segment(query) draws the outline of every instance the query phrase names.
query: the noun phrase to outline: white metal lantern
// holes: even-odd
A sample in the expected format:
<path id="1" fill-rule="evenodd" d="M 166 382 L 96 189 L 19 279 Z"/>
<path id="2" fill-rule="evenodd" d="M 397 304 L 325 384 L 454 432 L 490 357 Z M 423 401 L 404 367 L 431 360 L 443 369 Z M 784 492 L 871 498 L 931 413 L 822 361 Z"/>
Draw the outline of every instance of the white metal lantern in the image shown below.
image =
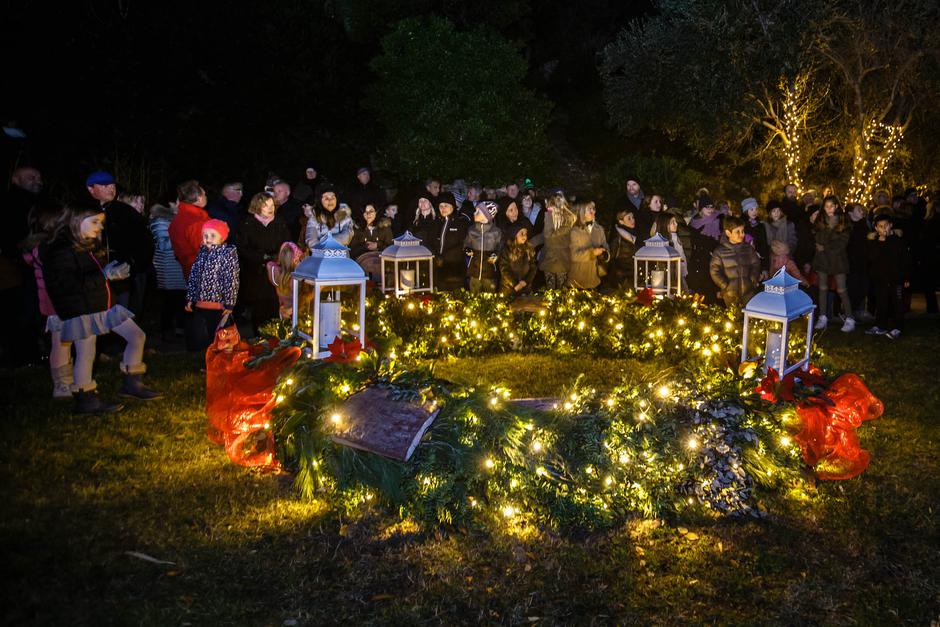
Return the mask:
<path id="1" fill-rule="evenodd" d="M 657 233 L 645 241 L 645 244 L 634 253 L 634 286 L 637 292 L 647 289 L 652 290 L 654 296 L 661 298 L 679 296 L 682 292 L 681 268 L 682 256 L 661 234 Z"/>
<path id="2" fill-rule="evenodd" d="M 408 231 L 394 239 L 392 244 L 381 252 L 381 273 L 382 279 L 381 288 L 383 293 L 389 291 L 398 296 L 419 292 L 433 292 L 434 288 L 433 281 L 433 253 L 421 244 L 421 240 Z"/>
<path id="3" fill-rule="evenodd" d="M 781 377 L 794 370 L 803 368 L 809 363 L 814 317 L 815 306 L 810 297 L 798 289 L 799 281 L 781 268 L 773 277 L 764 282 L 764 290 L 750 299 L 743 309 L 744 317 L 741 362 L 749 358 L 749 345 L 760 353 L 759 341 L 752 341 L 750 336 L 755 319 L 764 321 L 767 328 L 763 347 L 765 372 L 770 367 L 774 367 Z M 805 317 L 806 330 L 805 348 L 797 345 L 792 336 L 793 323 Z M 794 363 L 788 363 L 788 355 L 793 354 L 802 354 L 802 358 Z"/>
<path id="4" fill-rule="evenodd" d="M 327 346 L 343 332 L 341 318 L 344 291 L 350 295 L 358 288 L 358 321 L 351 329 L 358 332 L 360 343 L 365 346 L 365 303 L 366 277 L 362 268 L 353 260 L 349 258 L 349 249 L 336 241 L 331 234 L 326 234 L 311 250 L 310 256 L 303 260 L 292 273 L 293 299 L 292 330 L 311 344 L 311 357 L 326 358 L 330 353 Z M 301 301 L 308 302 L 307 298 L 301 298 L 301 291 L 312 289 L 311 310 L 312 328 L 309 334 L 299 327 L 298 321 Z"/>

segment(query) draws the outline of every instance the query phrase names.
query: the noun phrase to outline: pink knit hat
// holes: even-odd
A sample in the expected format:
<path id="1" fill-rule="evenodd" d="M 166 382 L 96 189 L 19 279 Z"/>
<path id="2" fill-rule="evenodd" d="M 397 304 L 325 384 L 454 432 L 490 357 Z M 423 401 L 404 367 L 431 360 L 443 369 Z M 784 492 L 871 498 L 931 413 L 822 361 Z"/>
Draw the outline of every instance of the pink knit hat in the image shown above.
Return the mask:
<path id="1" fill-rule="evenodd" d="M 221 237 L 223 242 L 227 240 L 229 233 L 229 227 L 224 221 L 217 219 L 211 219 L 204 222 L 202 226 L 202 231 L 209 229 L 216 231 Z"/>

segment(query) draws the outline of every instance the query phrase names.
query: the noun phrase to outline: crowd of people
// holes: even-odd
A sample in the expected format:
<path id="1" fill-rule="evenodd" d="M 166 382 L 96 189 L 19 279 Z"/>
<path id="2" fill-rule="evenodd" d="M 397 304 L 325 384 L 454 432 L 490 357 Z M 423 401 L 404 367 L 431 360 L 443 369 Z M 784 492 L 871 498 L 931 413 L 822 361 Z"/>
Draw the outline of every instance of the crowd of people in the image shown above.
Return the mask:
<path id="1" fill-rule="evenodd" d="M 741 307 L 759 288 L 760 282 L 784 266 L 818 302 L 818 330 L 840 315 L 841 331 L 852 332 L 860 322 L 873 322 L 866 333 L 898 339 L 912 291 L 923 293 L 928 313 L 937 313 L 936 288 L 940 218 L 916 188 L 896 196 L 879 190 L 870 206 L 842 203 L 836 194 L 786 186 L 780 199 L 718 203 L 702 188 L 686 206 L 670 209 L 665 194 L 645 192 L 637 179 L 626 180 L 623 197 L 611 207 L 609 226 L 597 222 L 598 206 L 558 188 L 538 190 L 528 178 L 493 189 L 459 180 L 446 185 L 431 177 L 416 189 L 392 193 L 376 184 L 368 167 L 360 168 L 348 186 L 334 186 L 310 165 L 293 183 L 274 175 L 246 201 L 243 182 L 224 182 L 213 199 L 196 179 L 180 183 L 172 197 L 147 208 L 143 193 L 126 189 L 107 171 L 92 172 L 85 180 L 86 197 L 60 206 L 44 199 L 41 172 L 28 166 L 14 171 L 3 209 L 12 221 L 0 243 L 0 284 L 6 304 L 2 357 L 7 365 L 35 361 L 44 328 L 54 398 L 74 398 L 76 413 L 115 411 L 121 406 L 98 397 L 92 370 L 98 354 L 117 356 L 106 346 L 112 333 L 125 340 L 119 366 L 125 377 L 120 394 L 145 401 L 161 396 L 142 382 L 145 335 L 135 320 L 149 303 L 159 302 L 159 331 L 167 342 L 182 334 L 188 351 L 204 353 L 218 329 L 241 317 L 254 327 L 292 313 L 291 273 L 320 239 L 329 234 L 371 273 L 375 256 L 408 230 L 434 253 L 436 289 L 528 294 L 543 287 L 615 291 L 634 288 L 634 253 L 658 233 L 681 255 L 681 289 L 700 295 L 706 302 Z"/>

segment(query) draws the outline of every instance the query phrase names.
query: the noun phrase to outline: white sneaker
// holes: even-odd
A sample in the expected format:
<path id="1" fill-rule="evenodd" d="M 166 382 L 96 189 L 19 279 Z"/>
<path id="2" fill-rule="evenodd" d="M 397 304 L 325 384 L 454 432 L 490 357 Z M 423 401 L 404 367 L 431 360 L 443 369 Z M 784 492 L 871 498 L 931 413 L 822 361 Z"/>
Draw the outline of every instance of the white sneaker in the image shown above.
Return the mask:
<path id="1" fill-rule="evenodd" d="M 854 331 L 856 324 L 854 318 L 848 316 L 845 321 L 841 329 L 841 331 L 846 333 Z"/>
<path id="2" fill-rule="evenodd" d="M 886 332 L 884 335 L 890 339 L 894 340 L 899 338 L 902 332 L 898 329 L 893 329 L 893 330 Z"/>
<path id="3" fill-rule="evenodd" d="M 886 333 L 886 331 L 881 329 L 877 326 L 874 326 L 870 328 L 864 333 L 871 335 L 881 335 Z"/>
<path id="4" fill-rule="evenodd" d="M 814 327 L 815 330 L 825 330 L 828 325 L 828 318 L 824 315 L 820 315 Z"/>

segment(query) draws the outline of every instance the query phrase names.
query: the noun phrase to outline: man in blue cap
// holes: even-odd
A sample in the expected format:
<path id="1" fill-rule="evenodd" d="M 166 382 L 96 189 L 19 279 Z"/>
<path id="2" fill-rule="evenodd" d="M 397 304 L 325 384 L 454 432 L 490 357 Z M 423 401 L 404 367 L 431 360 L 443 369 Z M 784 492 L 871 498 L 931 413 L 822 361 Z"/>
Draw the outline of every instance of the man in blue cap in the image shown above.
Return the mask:
<path id="1" fill-rule="evenodd" d="M 147 273 L 153 258 L 153 243 L 146 218 L 129 205 L 115 199 L 117 194 L 116 180 L 108 171 L 95 171 L 86 178 L 86 187 L 90 196 L 96 200 L 104 210 L 106 215 L 104 237 L 109 261 L 116 260 L 129 263 L 132 271 L 128 279 L 111 283 L 116 302 L 126 307 L 134 313 L 140 316 L 146 287 Z"/>

